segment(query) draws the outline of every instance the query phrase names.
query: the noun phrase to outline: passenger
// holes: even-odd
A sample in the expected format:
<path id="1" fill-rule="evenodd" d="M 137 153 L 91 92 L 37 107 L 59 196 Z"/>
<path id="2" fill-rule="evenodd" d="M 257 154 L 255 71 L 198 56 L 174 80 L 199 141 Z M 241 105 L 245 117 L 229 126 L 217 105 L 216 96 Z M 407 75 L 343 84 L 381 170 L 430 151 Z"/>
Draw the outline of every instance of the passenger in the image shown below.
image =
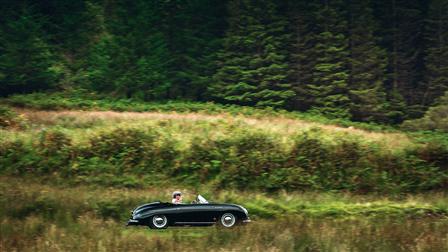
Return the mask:
<path id="1" fill-rule="evenodd" d="M 172 203 L 175 204 L 182 204 L 182 195 L 180 191 L 175 191 L 174 193 L 173 191 L 172 198 L 173 196 Z"/>

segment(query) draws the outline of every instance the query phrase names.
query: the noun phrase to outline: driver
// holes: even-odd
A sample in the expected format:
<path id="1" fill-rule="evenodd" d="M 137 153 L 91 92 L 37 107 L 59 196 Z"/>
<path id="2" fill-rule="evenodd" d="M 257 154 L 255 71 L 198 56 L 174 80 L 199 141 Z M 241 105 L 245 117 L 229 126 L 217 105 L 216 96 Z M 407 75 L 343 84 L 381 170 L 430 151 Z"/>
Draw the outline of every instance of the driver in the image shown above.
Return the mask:
<path id="1" fill-rule="evenodd" d="M 172 198 L 172 203 L 175 204 L 181 204 L 182 202 L 182 195 L 180 191 L 175 191 L 174 193 L 173 191 Z"/>

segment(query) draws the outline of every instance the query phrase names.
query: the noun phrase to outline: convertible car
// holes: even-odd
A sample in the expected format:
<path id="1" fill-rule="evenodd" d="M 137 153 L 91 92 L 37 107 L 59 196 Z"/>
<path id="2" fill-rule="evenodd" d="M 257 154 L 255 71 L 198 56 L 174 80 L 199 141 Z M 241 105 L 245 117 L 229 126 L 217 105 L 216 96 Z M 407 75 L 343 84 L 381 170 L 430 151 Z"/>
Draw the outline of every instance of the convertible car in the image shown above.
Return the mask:
<path id="1" fill-rule="evenodd" d="M 197 199 L 190 204 L 176 204 L 161 202 L 154 202 L 142 205 L 134 209 L 131 213 L 131 217 L 126 225 L 139 225 L 148 226 L 153 229 L 163 229 L 169 226 L 205 226 L 212 225 L 217 223 L 226 228 L 231 228 L 238 224 L 250 222 L 247 210 L 241 206 L 233 204 L 221 204 L 209 203 L 205 198 L 200 195 L 198 195 Z"/>

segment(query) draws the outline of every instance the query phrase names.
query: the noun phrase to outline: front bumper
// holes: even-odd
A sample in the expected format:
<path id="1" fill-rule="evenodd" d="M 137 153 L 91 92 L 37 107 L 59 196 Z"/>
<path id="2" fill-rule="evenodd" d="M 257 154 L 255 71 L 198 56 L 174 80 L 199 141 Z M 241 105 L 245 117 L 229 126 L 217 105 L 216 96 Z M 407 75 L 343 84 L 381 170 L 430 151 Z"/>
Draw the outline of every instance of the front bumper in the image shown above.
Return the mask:
<path id="1" fill-rule="evenodd" d="M 139 221 L 140 220 L 129 219 L 126 225 L 127 226 L 137 225 L 141 225 Z"/>
<path id="2" fill-rule="evenodd" d="M 247 224 L 251 222 L 252 221 L 248 218 L 242 221 L 243 224 Z"/>

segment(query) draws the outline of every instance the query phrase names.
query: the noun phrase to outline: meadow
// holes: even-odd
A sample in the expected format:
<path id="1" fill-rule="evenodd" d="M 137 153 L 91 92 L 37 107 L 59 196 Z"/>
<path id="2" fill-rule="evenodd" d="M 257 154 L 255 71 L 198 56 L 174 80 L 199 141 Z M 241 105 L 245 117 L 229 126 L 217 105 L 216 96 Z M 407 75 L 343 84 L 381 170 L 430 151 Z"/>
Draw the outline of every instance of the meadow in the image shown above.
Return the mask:
<path id="1" fill-rule="evenodd" d="M 125 250 L 154 251 L 178 250 L 245 251 L 443 251 L 448 248 L 448 197 L 446 190 L 448 183 L 448 143 L 446 134 L 434 132 L 407 132 L 394 128 L 332 120 L 289 112 L 239 107 L 223 107 L 212 104 L 142 104 L 132 101 L 120 109 L 108 109 L 117 105 L 107 101 L 81 109 L 75 98 L 67 98 L 67 105 L 42 107 L 51 100 L 35 94 L 31 96 L 17 96 L 1 101 L 0 118 L 0 219 L 1 227 L 0 250 L 9 251 L 121 251 Z M 182 190 L 188 202 L 200 193 L 211 201 L 235 203 L 246 206 L 254 223 L 231 230 L 216 228 L 171 228 L 159 232 L 141 228 L 128 228 L 124 226 L 131 210 L 139 204 L 158 200 L 168 201 L 172 190 Z M 20 99 L 28 101 L 20 106 Z M 95 102 L 87 99 L 87 105 Z"/>
<path id="2" fill-rule="evenodd" d="M 159 200 L 168 200 L 171 191 L 180 187 L 151 187 L 139 189 L 109 188 L 94 186 L 74 186 L 52 185 L 41 178 L 8 178 L 2 177 L 0 183 L 1 188 L 0 202 L 2 206 L 0 213 L 0 251 L 121 251 L 126 250 L 149 251 L 170 251 L 174 250 L 191 251 L 203 250 L 216 251 L 443 251 L 448 248 L 448 237 L 446 233 L 448 226 L 448 195 L 442 193 L 434 194 L 403 195 L 397 198 L 368 195 L 357 195 L 346 193 L 285 193 L 270 194 L 251 192 L 224 191 L 214 192 L 206 191 L 202 192 L 208 199 L 219 202 L 230 202 L 242 204 L 249 209 L 253 222 L 248 225 L 229 230 L 216 227 L 199 228 L 195 227 L 173 228 L 157 231 L 142 227 L 126 227 L 125 223 L 132 208 L 144 202 Z M 182 188 L 186 200 L 192 199 L 197 192 L 191 188 Z"/>

